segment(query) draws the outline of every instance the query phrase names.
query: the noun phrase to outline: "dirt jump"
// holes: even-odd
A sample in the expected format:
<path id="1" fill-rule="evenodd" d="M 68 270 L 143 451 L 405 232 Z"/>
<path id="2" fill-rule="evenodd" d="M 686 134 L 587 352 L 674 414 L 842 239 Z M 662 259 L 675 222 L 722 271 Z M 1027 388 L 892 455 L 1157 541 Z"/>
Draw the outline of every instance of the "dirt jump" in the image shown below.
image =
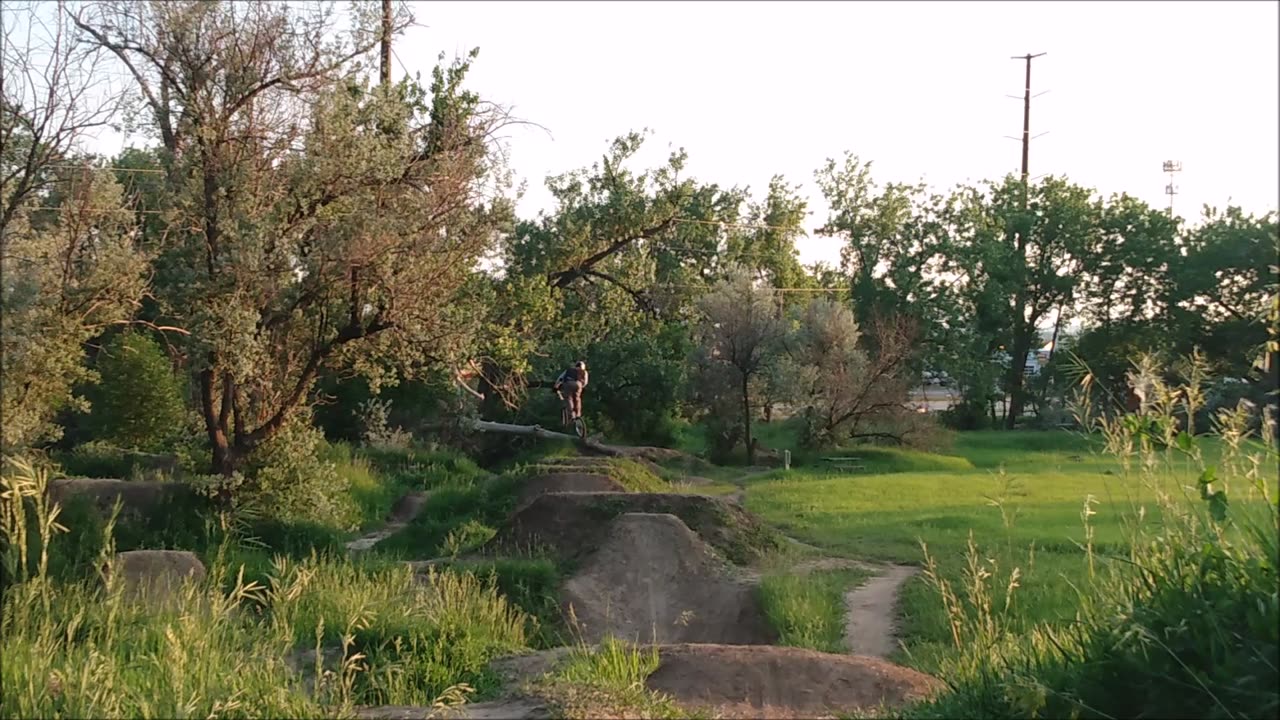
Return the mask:
<path id="1" fill-rule="evenodd" d="M 538 548 L 564 561 L 576 561 L 603 545 L 609 530 L 609 521 L 621 515 L 631 513 L 654 513 L 674 515 L 717 551 L 735 564 L 746 565 L 783 546 L 780 536 L 736 504 L 717 497 L 669 493 L 590 492 L 552 492 L 539 495 L 515 513 L 490 544 L 488 552 L 521 551 Z"/>
<path id="2" fill-rule="evenodd" d="M 808 718 L 884 712 L 930 695 L 941 687 L 936 679 L 883 659 L 896 649 L 895 622 L 898 589 L 916 570 L 901 566 L 871 566 L 856 560 L 828 557 L 812 546 L 804 546 L 812 556 L 789 565 L 790 573 L 857 566 L 872 569 L 877 575 L 845 593 L 847 655 L 772 645 L 779 639 L 760 606 L 758 587 L 762 566 L 794 542 L 758 519 L 733 498 L 662 492 L 628 492 L 612 474 L 610 458 L 583 456 L 542 460 L 524 480 L 514 512 L 480 553 L 490 556 L 543 552 L 556 559 L 567 575 L 558 596 L 569 629 L 589 646 L 611 636 L 658 649 L 659 665 L 644 681 L 647 689 L 665 695 L 686 711 L 718 718 Z M 490 668 L 506 680 L 502 697 L 455 708 L 370 707 L 356 709 L 362 718 L 409 718 L 432 710 L 439 718 L 557 717 L 558 700 L 535 682 L 576 651 L 564 647 L 495 661 Z M 594 716 L 613 716 L 606 707 Z M 643 465 L 654 461 L 640 454 Z"/>
<path id="3" fill-rule="evenodd" d="M 670 514 L 627 513 L 612 520 L 606 540 L 565 584 L 562 596 L 567 615 L 572 618 L 578 635 L 592 644 L 611 636 L 632 642 L 659 644 L 693 642 L 746 645 L 773 643 L 776 639 L 759 605 L 753 585 L 735 576 L 734 570 L 676 516 Z"/>

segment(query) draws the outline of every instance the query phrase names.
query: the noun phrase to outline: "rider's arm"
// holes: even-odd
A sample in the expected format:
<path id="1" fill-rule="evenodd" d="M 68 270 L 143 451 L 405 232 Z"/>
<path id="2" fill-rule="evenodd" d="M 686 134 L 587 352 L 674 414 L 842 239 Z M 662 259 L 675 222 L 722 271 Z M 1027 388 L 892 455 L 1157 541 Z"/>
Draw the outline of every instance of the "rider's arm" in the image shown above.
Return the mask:
<path id="1" fill-rule="evenodd" d="M 582 380 L 581 384 L 583 388 L 587 387 L 589 374 L 587 370 L 583 368 L 582 373 Z"/>

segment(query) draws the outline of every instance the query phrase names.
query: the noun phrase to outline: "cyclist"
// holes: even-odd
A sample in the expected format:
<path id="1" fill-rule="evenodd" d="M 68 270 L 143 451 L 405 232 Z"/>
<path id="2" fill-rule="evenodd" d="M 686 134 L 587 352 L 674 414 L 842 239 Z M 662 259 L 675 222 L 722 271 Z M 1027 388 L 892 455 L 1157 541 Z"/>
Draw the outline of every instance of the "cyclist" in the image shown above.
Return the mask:
<path id="1" fill-rule="evenodd" d="M 570 422 L 581 417 L 582 409 L 582 393 L 588 383 L 588 373 L 585 361 L 579 360 L 559 375 L 552 388 L 565 403 Z"/>

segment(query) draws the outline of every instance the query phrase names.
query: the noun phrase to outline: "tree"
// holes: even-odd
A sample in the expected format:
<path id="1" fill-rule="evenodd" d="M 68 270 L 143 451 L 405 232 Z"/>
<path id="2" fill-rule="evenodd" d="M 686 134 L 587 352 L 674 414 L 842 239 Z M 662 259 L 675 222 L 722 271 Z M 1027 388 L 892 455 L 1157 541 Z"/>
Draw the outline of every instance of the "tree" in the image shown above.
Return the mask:
<path id="1" fill-rule="evenodd" d="M 707 389 L 714 391 L 725 386 L 724 378 L 730 378 L 740 401 L 742 431 L 746 445 L 748 465 L 754 463 L 755 451 L 751 422 L 752 383 L 759 378 L 774 357 L 782 326 L 778 318 L 776 293 L 769 286 L 760 284 L 747 269 L 735 268 L 697 303 L 702 315 L 695 331 L 701 354 L 697 366 L 703 371 L 694 382 L 706 385 Z"/>
<path id="2" fill-rule="evenodd" d="M 868 354 L 859 343 L 861 333 L 853 312 L 845 305 L 826 299 L 817 299 L 797 312 L 793 331 L 786 337 L 786 360 L 783 374 L 788 380 L 792 402 L 805 419 L 805 444 L 812 446 L 831 444 L 850 439 L 879 438 L 903 443 L 918 423 L 905 404 L 912 381 L 909 361 L 915 348 L 914 331 L 905 318 L 878 318 L 873 325 L 878 350 L 875 355 Z"/>
<path id="3" fill-rule="evenodd" d="M 51 18 L 40 17 L 36 5 L 5 3 L 0 54 L 5 72 L 0 77 L 0 269 L 0 341 L 3 351 L 2 418 L 0 441 L 6 448 L 23 448 L 59 438 L 62 430 L 52 421 L 59 409 L 85 405 L 73 388 L 95 377 L 85 366 L 83 344 L 115 324 L 127 322 L 144 290 L 145 259 L 133 244 L 134 228 L 119 186 L 77 155 L 79 142 L 87 132 L 111 121 L 119 107 L 116 97 L 94 103 L 92 93 L 99 56 L 73 41 L 68 14 L 59 4 Z"/>
<path id="4" fill-rule="evenodd" d="M 155 340 L 138 332 L 130 330 L 112 336 L 99 355 L 96 368 L 101 380 L 90 395 L 91 403 L 90 425 L 96 438 L 106 440 L 120 447 L 146 451 L 157 451 L 183 427 L 185 412 L 181 387 L 164 350 Z"/>
<path id="5" fill-rule="evenodd" d="M 953 252 L 982 324 L 1003 327 L 986 348 L 988 353 L 1003 349 L 1011 358 L 1005 376 L 1004 391 L 1011 397 L 1005 423 L 1012 429 L 1027 400 L 1024 382 L 1024 360 L 1039 337 L 1039 328 L 1050 311 L 1062 305 L 1073 294 L 1081 276 L 1088 274 L 1100 259 L 1109 256 L 1114 247 L 1113 239 L 1099 232 L 1101 203 L 1093 201 L 1092 191 L 1050 176 L 1029 188 L 1011 175 L 1002 184 L 988 183 L 984 191 L 963 191 L 958 210 Z"/>
<path id="6" fill-rule="evenodd" d="M 394 87 L 369 88 L 361 61 L 382 36 L 375 15 L 357 11 L 348 33 L 339 32 L 330 3 L 299 8 L 287 4 L 103 2 L 84 9 L 75 22 L 96 45 L 113 53 L 135 80 L 161 144 L 171 236 L 157 265 L 157 298 L 163 314 L 192 333 L 183 348 L 199 385 L 200 405 L 217 472 L 231 474 L 303 406 L 322 367 L 345 367 L 375 379 L 421 368 L 422 358 L 448 364 L 458 354 L 474 316 L 456 300 L 476 264 L 510 216 L 507 176 L 493 149 L 493 134 L 507 117 L 461 86 L 472 58 L 434 69 L 429 90 L 407 79 Z"/>

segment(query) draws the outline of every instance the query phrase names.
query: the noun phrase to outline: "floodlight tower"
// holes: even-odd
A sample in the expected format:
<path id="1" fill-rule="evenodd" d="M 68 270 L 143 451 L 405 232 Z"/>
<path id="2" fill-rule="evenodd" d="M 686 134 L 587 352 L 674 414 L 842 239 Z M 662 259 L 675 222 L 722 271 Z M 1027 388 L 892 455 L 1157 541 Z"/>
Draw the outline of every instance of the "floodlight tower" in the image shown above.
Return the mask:
<path id="1" fill-rule="evenodd" d="M 1169 183 L 1166 185 L 1165 192 L 1169 197 L 1169 216 L 1173 218 L 1173 210 L 1174 196 L 1178 193 L 1178 189 L 1174 183 L 1174 178 L 1175 174 L 1182 171 L 1183 166 L 1181 161 L 1165 160 L 1162 166 L 1163 171 L 1169 175 Z"/>

